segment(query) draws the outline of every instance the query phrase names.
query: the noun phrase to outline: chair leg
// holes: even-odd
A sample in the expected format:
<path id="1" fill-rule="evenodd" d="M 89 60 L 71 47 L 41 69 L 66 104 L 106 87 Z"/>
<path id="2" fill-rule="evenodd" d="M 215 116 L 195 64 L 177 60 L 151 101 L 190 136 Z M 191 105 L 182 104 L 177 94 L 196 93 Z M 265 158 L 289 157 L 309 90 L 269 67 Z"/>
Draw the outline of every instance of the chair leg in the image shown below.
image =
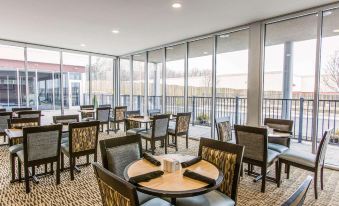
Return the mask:
<path id="1" fill-rule="evenodd" d="M 315 171 L 314 176 L 314 181 L 313 179 L 314 185 L 314 186 L 315 199 L 318 199 L 318 192 L 317 188 L 318 190 L 317 185 L 318 180 L 317 175 L 317 171 Z"/>
<path id="2" fill-rule="evenodd" d="M 243 177 L 243 163 L 241 163 L 240 174 L 241 177 Z"/>
<path id="3" fill-rule="evenodd" d="M 56 183 L 57 185 L 60 184 L 60 157 L 58 157 L 56 168 Z"/>
<path id="4" fill-rule="evenodd" d="M 175 135 L 175 148 L 177 152 L 178 150 L 178 146 L 177 135 Z"/>
<path id="5" fill-rule="evenodd" d="M 20 183 L 22 181 L 21 174 L 21 163 L 19 159 L 18 160 L 18 179 Z"/>
<path id="6" fill-rule="evenodd" d="M 289 179 L 290 177 L 290 165 L 286 164 L 285 165 L 286 169 L 287 167 L 287 171 L 286 178 Z"/>
<path id="7" fill-rule="evenodd" d="M 324 171 L 323 173 L 324 167 L 323 165 L 321 168 L 320 179 L 321 177 L 321 189 L 322 191 L 324 187 L 323 180 L 323 175 Z"/>
<path id="8" fill-rule="evenodd" d="M 266 183 L 266 177 L 267 171 L 266 167 L 262 167 L 261 169 L 262 181 L 261 192 L 264 193 L 265 193 Z"/>
<path id="9" fill-rule="evenodd" d="M 280 173 L 279 168 L 280 170 L 279 165 L 279 161 L 276 161 L 275 164 L 275 175 L 277 186 L 278 187 L 280 187 Z"/>
<path id="10" fill-rule="evenodd" d="M 29 175 L 28 166 L 26 165 L 24 165 L 24 169 L 25 183 L 26 193 L 29 193 L 30 192 L 29 179 Z M 32 169 L 34 167 L 33 165 Z"/>
<path id="11" fill-rule="evenodd" d="M 146 138 L 145 140 L 145 144 L 146 152 L 148 149 L 148 142 Z"/>
<path id="12" fill-rule="evenodd" d="M 61 155 L 60 159 L 61 159 L 60 163 L 61 167 L 61 171 L 65 170 L 64 169 L 64 155 L 61 151 Z"/>
<path id="13" fill-rule="evenodd" d="M 75 158 L 71 157 L 69 157 L 70 165 L 70 172 L 71 180 L 74 180 L 74 168 Z"/>
<path id="14" fill-rule="evenodd" d="M 11 171 L 12 179 L 13 182 L 15 179 L 15 157 L 12 153 L 10 156 Z"/>
<path id="15" fill-rule="evenodd" d="M 282 164 L 279 160 L 278 173 L 278 178 L 277 182 L 278 180 L 277 186 L 280 187 L 281 181 L 282 166 Z"/>
<path id="16" fill-rule="evenodd" d="M 89 163 L 89 155 L 86 155 L 86 162 L 88 166 Z"/>
<path id="17" fill-rule="evenodd" d="M 97 151 L 95 151 L 94 156 L 94 162 L 97 162 Z"/>
<path id="18" fill-rule="evenodd" d="M 164 142 L 165 146 L 164 144 L 165 150 L 165 154 L 167 154 L 167 140 L 166 142 L 167 136 L 164 140 Z"/>
<path id="19" fill-rule="evenodd" d="M 155 151 L 155 141 L 153 140 L 150 141 L 151 145 L 151 152 L 153 156 L 155 154 L 154 149 Z"/>
<path id="20" fill-rule="evenodd" d="M 54 165 L 53 163 L 54 162 L 50 163 L 50 174 L 53 175 L 54 171 L 54 167 L 53 169 Z"/>
<path id="21" fill-rule="evenodd" d="M 186 134 L 186 149 L 188 149 L 188 134 Z"/>

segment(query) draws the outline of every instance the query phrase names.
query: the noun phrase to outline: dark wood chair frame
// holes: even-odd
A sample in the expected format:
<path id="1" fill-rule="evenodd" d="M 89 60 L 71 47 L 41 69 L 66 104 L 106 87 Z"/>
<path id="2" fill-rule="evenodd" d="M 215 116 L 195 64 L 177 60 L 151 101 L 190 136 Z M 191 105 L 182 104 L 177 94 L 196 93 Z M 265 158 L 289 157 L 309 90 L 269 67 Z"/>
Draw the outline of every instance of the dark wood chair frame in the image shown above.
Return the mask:
<path id="1" fill-rule="evenodd" d="M 127 118 L 132 116 L 135 117 L 142 117 L 140 114 L 140 110 L 136 110 L 132 111 L 126 111 L 125 115 L 126 117 Z M 128 127 L 128 124 L 129 120 L 125 119 L 124 128 L 125 133 L 128 129 L 132 129 Z M 139 127 L 141 127 L 141 125 L 139 122 Z"/>
<path id="2" fill-rule="evenodd" d="M 279 132 L 288 133 L 291 135 L 293 134 L 292 129 L 293 131 L 293 122 L 292 120 L 278 119 L 269 118 L 265 118 L 264 121 L 264 125 L 271 124 L 269 123 L 283 125 L 288 125 L 288 131 L 283 131 L 276 129 L 273 128 L 274 131 Z M 274 138 L 270 137 L 269 140 L 270 143 L 275 143 L 283 145 L 288 147 L 289 149 L 290 147 L 290 138 L 278 138 L 280 137 Z"/>
<path id="3" fill-rule="evenodd" d="M 309 188 L 313 178 L 310 176 L 309 175 L 294 193 L 293 193 L 289 199 L 282 204 L 282 206 L 302 206 L 306 197 L 307 192 Z"/>
<path id="4" fill-rule="evenodd" d="M 239 130 L 245 132 L 258 134 L 263 136 L 264 138 L 264 142 L 263 161 L 260 161 L 244 157 L 243 162 L 248 164 L 248 168 L 247 171 L 248 175 L 256 177 L 253 182 L 256 182 L 262 180 L 261 192 L 265 193 L 266 185 L 266 180 L 268 180 L 274 182 L 279 186 L 279 159 L 277 156 L 269 165 L 267 161 L 268 153 L 268 133 L 266 128 L 253 127 L 249 126 L 238 125 L 234 125 L 236 140 L 236 144 L 239 144 L 238 133 Z M 274 164 L 275 162 L 275 178 L 274 178 L 267 176 L 268 171 L 267 170 L 270 166 Z M 261 168 L 261 172 L 260 174 L 253 171 L 253 166 L 257 166 Z M 242 170 L 241 173 L 243 172 Z"/>
<path id="5" fill-rule="evenodd" d="M 199 147 L 198 156 L 202 156 L 202 149 L 204 146 L 207 147 L 219 150 L 228 152 L 234 154 L 236 154 L 236 163 L 234 173 L 234 177 L 233 177 L 235 181 L 233 181 L 232 186 L 231 199 L 235 201 L 236 204 L 237 202 L 238 186 L 240 178 L 240 173 L 241 171 L 243 158 L 244 152 L 245 147 L 240 145 L 233 144 L 225 142 L 221 142 L 217 140 L 210 139 L 204 138 L 200 138 L 200 142 Z"/>
<path id="6" fill-rule="evenodd" d="M 142 155 L 142 144 L 141 140 L 140 135 L 132 135 L 130 136 L 126 136 L 108 139 L 103 140 L 99 141 L 100 148 L 102 160 L 103 167 L 106 169 L 108 169 L 108 162 L 107 153 L 107 149 L 114 147 L 130 144 L 136 143 L 139 145 L 140 159 Z"/>
<path id="7" fill-rule="evenodd" d="M 152 125 L 153 125 L 151 129 L 152 129 L 152 131 L 151 138 L 146 138 L 142 136 L 141 137 L 142 139 L 146 139 L 145 140 L 146 151 L 148 151 L 148 141 L 150 141 L 151 149 L 151 154 L 154 155 L 155 146 L 155 142 L 158 141 L 164 142 L 165 154 L 167 154 L 167 141 L 166 141 L 168 137 L 168 127 L 169 123 L 170 115 L 164 114 L 162 115 L 155 115 L 153 118 Z M 166 133 L 164 136 L 158 137 L 154 137 L 155 129 L 156 120 L 158 119 L 162 119 L 164 118 L 168 118 L 167 129 L 166 128 Z"/>
<path id="8" fill-rule="evenodd" d="M 219 141 L 223 140 L 221 138 L 221 131 L 219 129 L 218 125 L 219 123 L 228 122 L 231 124 L 230 117 L 228 116 L 224 116 L 226 117 L 215 118 L 215 125 L 217 133 L 218 139 Z M 232 139 L 232 133 L 231 135 L 231 141 Z"/>
<path id="9" fill-rule="evenodd" d="M 25 111 L 18 111 L 17 114 L 18 114 L 18 118 L 26 118 L 21 116 L 23 115 L 36 114 L 40 115 L 39 116 L 40 119 L 41 117 L 41 111 L 39 110 L 30 110 L 32 111 L 28 110 L 23 110 Z"/>
<path id="10" fill-rule="evenodd" d="M 10 112 L 5 112 L 6 110 L 4 111 L 0 111 L 0 116 L 7 116 L 11 117 L 8 119 L 12 119 L 12 114 L 14 113 Z M 4 143 L 0 145 L 0 146 L 4 146 L 9 144 L 10 143 L 5 143 L 6 141 L 6 134 L 5 132 L 1 132 L 0 130 L 0 136 L 3 136 L 3 141 Z"/>
<path id="11" fill-rule="evenodd" d="M 86 113 L 82 112 L 80 113 L 81 119 L 82 120 L 87 118 L 91 118 L 94 119 L 94 113 Z M 94 110 L 94 105 L 80 105 L 80 110 L 87 110 L 85 109 L 90 110 Z"/>
<path id="12" fill-rule="evenodd" d="M 98 108 L 107 107 L 112 108 L 111 104 L 101 104 L 103 105 L 99 105 Z"/>
<path id="13" fill-rule="evenodd" d="M 6 108 L 0 108 L 0 112 L 6 112 Z"/>
<path id="14" fill-rule="evenodd" d="M 325 156 L 326 149 L 324 148 L 327 141 L 327 145 L 330 137 L 333 131 L 333 129 L 331 129 L 324 132 L 323 137 L 320 142 L 316 157 L 315 166 L 316 167 L 311 167 L 307 166 L 283 159 L 279 159 L 279 166 L 278 187 L 280 186 L 281 180 L 281 172 L 282 164 L 285 164 L 287 169 L 287 179 L 289 179 L 290 173 L 290 166 L 292 166 L 309 171 L 314 173 L 314 179 L 313 177 L 314 187 L 315 199 L 318 199 L 318 179 L 319 169 L 320 171 L 321 190 L 323 190 L 324 186 L 323 176 L 324 172 Z"/>
<path id="15" fill-rule="evenodd" d="M 130 200 L 130 206 L 140 206 L 139 201 L 138 199 L 136 187 L 130 183 L 126 181 L 115 175 L 103 167 L 99 164 L 95 162 L 96 163 L 92 163 L 96 177 L 98 178 L 105 183 L 115 190 L 119 192 L 121 195 Z M 102 192 L 101 195 L 103 195 Z"/>
<path id="16" fill-rule="evenodd" d="M 59 124 L 59 123 L 64 125 L 68 125 L 70 123 L 63 123 L 58 121 L 66 120 L 75 119 L 77 123 L 78 121 L 79 123 L 79 115 L 61 115 L 59 116 L 53 116 L 53 123 L 55 124 Z"/>
<path id="17" fill-rule="evenodd" d="M 113 115 L 114 113 L 113 119 L 114 117 L 114 121 L 110 120 L 111 126 L 112 128 L 112 124 L 114 125 L 114 129 L 110 129 L 110 131 L 114 131 L 117 132 L 120 128 L 120 123 L 124 123 L 125 121 L 126 116 L 127 106 L 117 106 L 114 108 Z M 117 110 L 121 110 L 119 109 L 124 109 L 125 111 L 124 115 L 124 119 L 120 120 L 116 120 L 116 118 Z"/>
<path id="18" fill-rule="evenodd" d="M 29 111 L 34 109 L 30 107 L 21 107 L 19 108 L 12 108 L 12 112 L 25 111 Z"/>
<path id="19" fill-rule="evenodd" d="M 161 109 L 149 109 L 148 111 L 148 115 L 151 116 L 153 116 L 161 114 Z"/>
<path id="20" fill-rule="evenodd" d="M 109 127 L 110 117 L 111 107 L 100 107 L 96 109 L 96 120 L 98 120 L 99 121 L 98 119 L 99 115 L 98 117 L 99 110 L 107 110 L 109 111 L 107 121 L 100 121 L 100 126 L 101 129 L 100 130 L 102 133 L 104 130 L 104 125 L 107 125 L 107 129 L 106 131 L 108 135 L 110 130 Z"/>
<path id="21" fill-rule="evenodd" d="M 98 140 L 99 128 L 100 122 L 98 121 L 89 121 L 87 122 L 70 123 L 69 126 L 69 153 L 68 155 L 63 153 L 61 149 L 61 171 L 65 170 L 64 163 L 64 155 L 68 156 L 69 158 L 70 168 L 69 166 L 70 172 L 71 180 L 74 180 L 74 170 L 75 170 L 80 173 L 80 169 L 76 166 L 81 166 L 90 164 L 89 163 L 88 158 L 89 160 L 88 156 L 92 154 L 94 155 L 94 162 L 97 162 L 97 148 Z M 97 131 L 96 134 L 95 141 L 95 145 L 94 149 L 83 151 L 77 152 L 73 152 L 72 149 L 72 140 L 73 128 L 78 128 L 89 127 L 92 126 L 96 126 Z M 80 165 L 76 165 L 76 158 L 80 157 L 82 156 L 86 156 L 87 158 L 87 163 L 85 164 Z"/>
<path id="22" fill-rule="evenodd" d="M 188 148 L 188 144 L 189 124 L 187 130 L 188 131 L 182 132 L 178 132 L 178 127 L 179 117 L 184 116 L 189 116 L 189 123 L 190 125 L 191 112 L 186 112 L 188 113 L 177 113 L 176 118 L 175 131 L 174 133 L 168 132 L 168 135 L 171 136 L 172 136 L 172 142 L 170 145 L 169 141 L 169 137 L 168 140 L 168 146 L 175 147 L 176 151 L 178 151 L 178 146 L 177 137 L 185 135 L 186 141 L 186 148 Z"/>
<path id="23" fill-rule="evenodd" d="M 24 158 L 24 162 L 21 162 L 19 158 L 18 163 L 19 182 L 20 180 L 21 182 L 21 164 L 23 164 L 24 168 L 24 177 L 25 181 L 26 193 L 29 193 L 30 191 L 29 181 L 30 177 L 29 171 L 29 167 L 32 167 L 32 170 L 35 166 L 39 166 L 43 164 L 47 165 L 49 162 L 51 166 L 51 174 L 53 174 L 53 163 L 56 162 L 56 184 L 60 184 L 60 147 L 61 143 L 62 125 L 58 124 L 60 125 L 53 125 L 43 126 L 33 127 L 23 128 L 23 138 Z M 30 133 L 34 133 L 47 132 L 50 131 L 59 131 L 57 150 L 57 156 L 42 159 L 30 161 L 28 161 L 27 135 Z M 36 174 L 32 173 L 32 177 Z M 45 173 L 46 175 L 46 170 Z"/>

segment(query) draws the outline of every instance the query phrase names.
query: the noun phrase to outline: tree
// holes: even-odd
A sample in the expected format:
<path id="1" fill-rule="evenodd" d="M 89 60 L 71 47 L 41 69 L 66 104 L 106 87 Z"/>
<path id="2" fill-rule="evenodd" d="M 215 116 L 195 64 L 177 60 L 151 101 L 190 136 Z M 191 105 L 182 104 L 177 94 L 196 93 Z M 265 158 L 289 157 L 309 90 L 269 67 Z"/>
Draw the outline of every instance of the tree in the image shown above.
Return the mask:
<path id="1" fill-rule="evenodd" d="M 336 92 L 339 92 L 339 52 L 335 52 L 337 53 L 331 57 L 330 58 L 326 66 L 325 70 L 325 74 L 323 78 L 323 83 L 330 89 Z"/>

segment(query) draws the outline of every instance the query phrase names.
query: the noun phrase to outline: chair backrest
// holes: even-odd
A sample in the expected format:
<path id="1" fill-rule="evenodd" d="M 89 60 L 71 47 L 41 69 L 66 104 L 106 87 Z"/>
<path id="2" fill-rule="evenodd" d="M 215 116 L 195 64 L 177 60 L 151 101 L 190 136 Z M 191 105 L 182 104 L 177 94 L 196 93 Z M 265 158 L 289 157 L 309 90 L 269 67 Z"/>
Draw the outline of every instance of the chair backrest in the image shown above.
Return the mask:
<path id="1" fill-rule="evenodd" d="M 294 192 L 288 200 L 281 205 L 284 206 L 302 206 L 306 197 L 306 195 L 312 181 L 312 177 L 310 176 L 308 176 L 295 192 Z"/>
<path id="2" fill-rule="evenodd" d="M 240 145 L 232 144 L 215 140 L 205 138 L 201 138 L 200 142 L 198 155 L 200 156 L 205 160 L 212 163 L 218 167 L 222 171 L 224 175 L 224 179 L 221 185 L 218 190 L 230 197 L 236 202 L 237 200 L 237 195 L 240 172 L 244 151 L 244 147 Z"/>
<path id="3" fill-rule="evenodd" d="M 71 123 L 79 122 L 79 115 L 62 115 L 60 116 L 53 116 L 53 123 L 56 124 L 60 124 L 67 125 Z"/>
<path id="4" fill-rule="evenodd" d="M 245 158 L 262 162 L 267 161 L 268 144 L 267 129 L 265 128 L 254 127 L 248 126 L 238 125 L 234 125 L 236 140 L 236 144 L 242 145 L 245 146 L 245 150 L 244 157 Z"/>
<path id="5" fill-rule="evenodd" d="M 96 111 L 96 119 L 101 122 L 109 122 L 110 114 L 110 112 L 111 108 L 109 107 L 100 107 L 102 108 L 97 108 Z"/>
<path id="6" fill-rule="evenodd" d="M 89 122 L 84 122 L 70 123 L 69 126 L 69 147 L 70 153 L 76 153 L 87 152 L 96 151 L 98 139 L 99 127 L 100 122 L 98 121 L 87 121 Z"/>
<path id="7" fill-rule="evenodd" d="M 33 127 L 40 126 L 40 118 L 16 118 L 8 120 L 8 128 L 13 129 L 21 129 L 25 127 Z"/>
<path id="8" fill-rule="evenodd" d="M 293 120 L 280 119 L 266 118 L 265 117 L 264 124 L 265 125 L 277 131 L 282 132 L 287 132 L 292 134 L 293 124 Z"/>
<path id="9" fill-rule="evenodd" d="M 0 108 L 0 112 L 6 112 L 6 108 Z"/>
<path id="10" fill-rule="evenodd" d="M 215 122 L 218 138 L 218 140 L 224 142 L 231 141 L 232 139 L 232 130 L 230 121 L 230 117 L 220 117 L 222 118 L 217 118 L 216 117 Z"/>
<path id="11" fill-rule="evenodd" d="M 149 116 L 153 116 L 157 115 L 161 113 L 161 110 L 159 109 L 150 109 L 149 111 L 148 109 L 148 114 Z"/>
<path id="12" fill-rule="evenodd" d="M 97 180 L 99 187 L 103 206 L 138 206 L 139 202 L 136 189 L 133 185 L 104 168 L 96 162 L 92 163 Z"/>
<path id="13" fill-rule="evenodd" d="M 168 132 L 168 128 L 170 115 L 164 114 L 166 115 L 156 115 L 153 117 L 152 130 L 152 138 L 155 138 L 167 136 Z"/>
<path id="14" fill-rule="evenodd" d="M 92 118 L 94 114 L 92 113 L 81 112 L 81 119 L 88 118 Z M 80 110 L 94 110 L 94 105 L 81 105 L 80 108 Z"/>
<path id="15" fill-rule="evenodd" d="M 187 113 L 177 113 L 176 121 L 176 125 L 175 132 L 178 134 L 183 133 L 187 133 L 189 129 L 190 120 L 191 116 L 191 113 L 189 112 Z"/>
<path id="16" fill-rule="evenodd" d="M 39 110 L 33 111 L 33 110 L 31 111 L 18 111 L 17 113 L 19 118 L 40 118 L 41 116 L 41 111 Z"/>
<path id="17" fill-rule="evenodd" d="M 125 114 L 127 110 L 127 106 L 118 106 L 114 108 L 114 117 L 115 121 L 124 121 L 125 117 Z"/>
<path id="18" fill-rule="evenodd" d="M 322 165 L 324 164 L 327 148 L 329 141 L 333 133 L 333 130 L 335 129 L 330 129 L 326 131 L 325 131 L 319 145 L 316 158 L 316 167 L 318 167 L 318 165 Z"/>
<path id="19" fill-rule="evenodd" d="M 124 168 L 132 162 L 140 158 L 141 158 L 142 150 L 141 139 L 139 135 L 133 135 L 131 136 L 127 136 L 108 139 L 102 140 L 99 142 L 102 160 L 103 167 L 107 169 L 111 172 L 123 178 Z"/>
<path id="20" fill-rule="evenodd" d="M 0 112 L 0 134 L 4 132 L 4 130 L 8 128 L 8 122 L 12 117 L 12 112 Z"/>
<path id="21" fill-rule="evenodd" d="M 111 108 L 111 105 L 109 104 L 105 104 L 97 106 L 100 108 L 107 107 Z"/>
<path id="22" fill-rule="evenodd" d="M 34 109 L 30 107 L 23 107 L 21 108 L 12 108 L 13 113 L 14 112 L 21 111 L 28 111 Z"/>
<path id="23" fill-rule="evenodd" d="M 34 161 L 52 159 L 56 160 L 60 154 L 61 137 L 62 131 L 62 125 L 46 125 L 48 126 L 29 127 L 23 128 L 23 132 L 24 158 L 25 163 L 34 162 Z"/>
<path id="24" fill-rule="evenodd" d="M 125 124 L 125 129 L 126 131 L 133 128 L 140 128 L 141 126 L 142 125 L 138 122 L 134 121 L 130 121 L 126 119 Z M 137 110 L 133 111 L 126 111 L 126 117 L 135 117 L 140 116 L 140 110 Z"/>

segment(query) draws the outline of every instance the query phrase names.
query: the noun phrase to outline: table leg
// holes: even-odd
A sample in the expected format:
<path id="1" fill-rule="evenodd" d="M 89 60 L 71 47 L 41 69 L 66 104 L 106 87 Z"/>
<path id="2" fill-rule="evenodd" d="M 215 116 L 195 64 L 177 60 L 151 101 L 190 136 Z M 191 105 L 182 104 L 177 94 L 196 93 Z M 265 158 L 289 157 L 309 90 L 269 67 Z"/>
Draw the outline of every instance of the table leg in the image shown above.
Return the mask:
<path id="1" fill-rule="evenodd" d="M 172 205 L 176 205 L 176 198 L 171 198 L 171 203 Z"/>

